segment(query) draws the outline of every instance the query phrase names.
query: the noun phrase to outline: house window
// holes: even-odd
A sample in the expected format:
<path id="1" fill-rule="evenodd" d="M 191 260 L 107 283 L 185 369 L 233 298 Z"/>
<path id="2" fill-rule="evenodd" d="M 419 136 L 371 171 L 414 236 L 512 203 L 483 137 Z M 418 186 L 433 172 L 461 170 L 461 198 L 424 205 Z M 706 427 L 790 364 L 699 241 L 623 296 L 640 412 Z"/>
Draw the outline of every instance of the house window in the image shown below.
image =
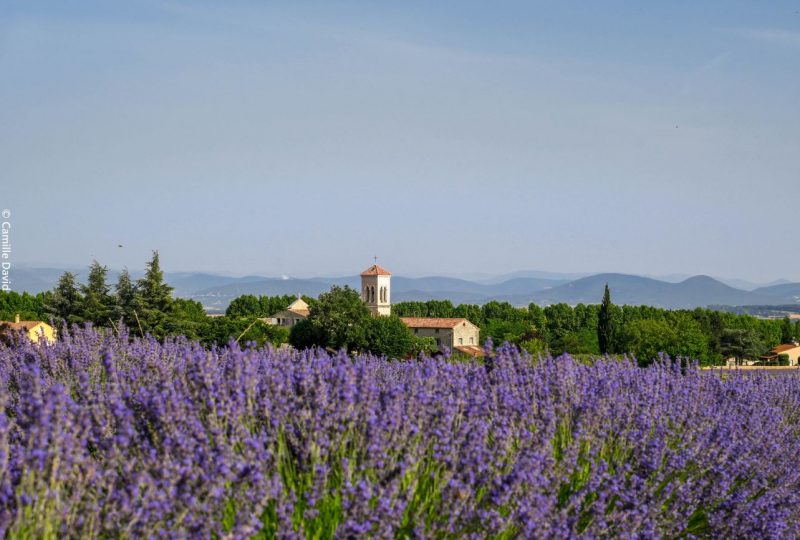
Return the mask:
<path id="1" fill-rule="evenodd" d="M 473 342 L 474 338 L 472 337 L 470 337 L 470 344 L 474 344 L 474 340 Z"/>
<path id="2" fill-rule="evenodd" d="M 459 345 L 463 345 L 463 338 L 459 338 Z"/>
<path id="3" fill-rule="evenodd" d="M 435 329 L 435 333 L 438 334 L 439 334 L 440 330 L 439 329 Z"/>
<path id="4" fill-rule="evenodd" d="M 419 330 L 415 328 L 414 331 L 415 334 L 418 334 Z"/>

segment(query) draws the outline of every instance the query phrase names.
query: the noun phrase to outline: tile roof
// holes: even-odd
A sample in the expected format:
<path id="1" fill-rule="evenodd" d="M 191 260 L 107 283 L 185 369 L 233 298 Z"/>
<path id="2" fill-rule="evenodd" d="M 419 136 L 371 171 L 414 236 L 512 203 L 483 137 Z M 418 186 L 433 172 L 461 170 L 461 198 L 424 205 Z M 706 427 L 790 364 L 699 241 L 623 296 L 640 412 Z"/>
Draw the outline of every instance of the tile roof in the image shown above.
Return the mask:
<path id="1" fill-rule="evenodd" d="M 0 325 L 5 326 L 17 330 L 23 330 L 28 331 L 33 328 L 41 324 L 47 324 L 42 321 L 21 321 L 19 322 L 0 322 Z"/>
<path id="2" fill-rule="evenodd" d="M 361 276 L 384 275 L 390 275 L 392 274 L 378 264 L 375 264 L 368 268 L 360 274 Z"/>
<path id="3" fill-rule="evenodd" d="M 776 347 L 771 350 L 771 353 L 778 354 L 800 347 L 800 346 L 792 344 L 784 344 Z"/>
<path id="4" fill-rule="evenodd" d="M 438 318 L 416 317 L 401 317 L 401 321 L 411 328 L 454 328 L 462 323 L 468 323 L 467 319 L 463 318 Z"/>

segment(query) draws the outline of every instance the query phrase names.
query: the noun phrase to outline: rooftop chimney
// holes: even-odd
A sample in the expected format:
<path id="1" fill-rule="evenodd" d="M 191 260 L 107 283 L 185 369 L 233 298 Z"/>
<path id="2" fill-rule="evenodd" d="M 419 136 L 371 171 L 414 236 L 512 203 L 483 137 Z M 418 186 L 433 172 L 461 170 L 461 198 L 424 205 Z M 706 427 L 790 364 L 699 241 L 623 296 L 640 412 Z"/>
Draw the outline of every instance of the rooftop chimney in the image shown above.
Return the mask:
<path id="1" fill-rule="evenodd" d="M 15 323 L 20 323 L 20 315 L 17 313 L 15 317 Z"/>

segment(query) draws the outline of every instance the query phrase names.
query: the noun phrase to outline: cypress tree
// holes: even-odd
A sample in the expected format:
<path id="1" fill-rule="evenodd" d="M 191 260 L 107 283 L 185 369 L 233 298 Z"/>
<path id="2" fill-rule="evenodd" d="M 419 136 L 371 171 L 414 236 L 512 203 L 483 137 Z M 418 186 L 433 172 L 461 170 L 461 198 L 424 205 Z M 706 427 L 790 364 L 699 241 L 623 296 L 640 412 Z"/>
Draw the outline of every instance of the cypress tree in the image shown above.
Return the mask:
<path id="1" fill-rule="evenodd" d="M 611 312 L 612 306 L 610 292 L 608 285 L 606 283 L 602 303 L 598 313 L 598 320 L 597 331 L 599 348 L 601 354 L 607 354 L 611 352 L 612 347 L 614 331 Z"/>

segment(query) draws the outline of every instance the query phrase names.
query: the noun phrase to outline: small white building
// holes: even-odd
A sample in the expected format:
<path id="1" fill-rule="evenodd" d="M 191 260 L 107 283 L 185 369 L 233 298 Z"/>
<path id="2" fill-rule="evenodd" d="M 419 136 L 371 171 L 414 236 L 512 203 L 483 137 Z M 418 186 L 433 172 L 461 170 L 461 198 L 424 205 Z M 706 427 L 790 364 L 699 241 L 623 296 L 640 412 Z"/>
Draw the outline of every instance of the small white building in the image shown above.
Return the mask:
<path id="1" fill-rule="evenodd" d="M 391 314 L 391 273 L 377 264 L 374 264 L 361 273 L 361 297 L 363 301 L 374 316 L 387 316 Z"/>

